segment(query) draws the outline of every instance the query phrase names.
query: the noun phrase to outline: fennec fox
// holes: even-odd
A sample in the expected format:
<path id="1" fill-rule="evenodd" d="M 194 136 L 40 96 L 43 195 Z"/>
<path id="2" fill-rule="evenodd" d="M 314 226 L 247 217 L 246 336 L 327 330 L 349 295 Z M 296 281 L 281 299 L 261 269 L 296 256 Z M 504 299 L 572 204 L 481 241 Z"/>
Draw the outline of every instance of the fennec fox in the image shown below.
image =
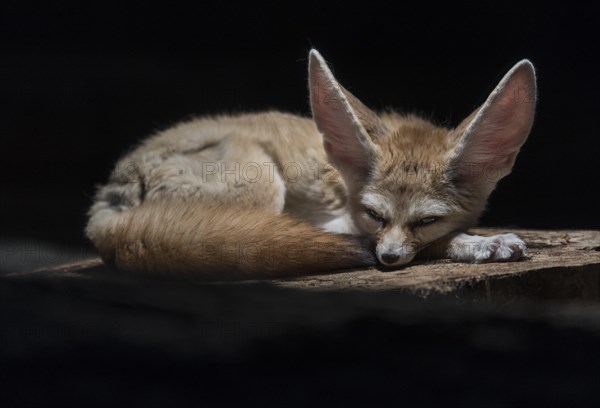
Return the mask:
<path id="1" fill-rule="evenodd" d="M 525 253 L 525 243 L 512 233 L 487 237 L 469 235 L 464 232 L 476 224 L 496 183 L 510 172 L 517 155 L 532 127 L 536 98 L 536 83 L 533 65 L 527 60 L 520 61 L 506 74 L 485 102 L 454 129 L 442 128 L 416 116 L 372 111 L 337 82 L 324 59 L 315 49 L 309 52 L 309 89 L 313 119 L 272 111 L 259 113 L 199 118 L 185 122 L 150 137 L 118 162 L 108 182 L 97 191 L 86 232 L 105 261 L 122 270 L 167 274 L 183 274 L 210 279 L 237 279 L 314 273 L 380 264 L 393 268 L 409 263 L 419 253 L 466 262 L 507 261 L 520 259 Z"/>

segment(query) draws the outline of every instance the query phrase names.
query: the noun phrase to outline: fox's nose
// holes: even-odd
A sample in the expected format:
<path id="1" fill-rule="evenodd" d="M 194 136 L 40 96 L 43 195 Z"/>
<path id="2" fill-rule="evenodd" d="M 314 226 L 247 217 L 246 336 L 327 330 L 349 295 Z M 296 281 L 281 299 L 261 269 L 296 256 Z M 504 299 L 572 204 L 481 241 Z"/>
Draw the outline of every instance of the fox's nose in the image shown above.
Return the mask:
<path id="1" fill-rule="evenodd" d="M 399 260 L 400 256 L 396 254 L 383 254 L 382 253 L 381 258 L 382 263 L 389 265 L 396 263 Z"/>

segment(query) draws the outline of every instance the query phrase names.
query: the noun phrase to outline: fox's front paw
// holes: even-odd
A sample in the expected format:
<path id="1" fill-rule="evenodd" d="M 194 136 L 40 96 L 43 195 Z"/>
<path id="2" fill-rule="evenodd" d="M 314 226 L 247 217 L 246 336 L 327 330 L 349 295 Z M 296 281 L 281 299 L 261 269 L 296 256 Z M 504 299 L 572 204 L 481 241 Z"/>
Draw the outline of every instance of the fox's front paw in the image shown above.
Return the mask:
<path id="1" fill-rule="evenodd" d="M 451 242 L 448 248 L 448 256 L 452 259 L 456 261 L 477 263 L 490 262 L 515 261 L 527 256 L 525 243 L 516 234 L 510 233 L 487 237 L 462 235 Z"/>

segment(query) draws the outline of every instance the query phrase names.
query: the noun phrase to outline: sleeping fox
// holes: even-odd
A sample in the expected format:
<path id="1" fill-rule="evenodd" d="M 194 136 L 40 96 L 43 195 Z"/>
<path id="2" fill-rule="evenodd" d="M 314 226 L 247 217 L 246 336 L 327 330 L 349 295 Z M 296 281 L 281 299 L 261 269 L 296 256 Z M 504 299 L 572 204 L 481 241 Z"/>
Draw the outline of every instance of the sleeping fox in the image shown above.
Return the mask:
<path id="1" fill-rule="evenodd" d="M 184 122 L 150 137 L 118 162 L 107 184 L 99 188 L 89 214 L 86 233 L 106 262 L 126 271 L 197 276 L 206 279 L 236 279 L 289 276 L 379 265 L 394 269 L 410 263 L 417 254 L 448 258 L 460 262 L 516 261 L 526 255 L 525 243 L 513 233 L 486 237 L 466 234 L 467 229 L 475 225 L 498 181 L 510 173 L 518 153 L 532 127 L 536 101 L 536 80 L 533 65 L 527 60 L 519 61 L 503 78 L 484 103 L 454 129 L 443 128 L 417 116 L 371 110 L 337 82 L 323 57 L 314 48 L 309 55 L 309 87 L 312 118 L 274 111 L 206 117 Z"/>

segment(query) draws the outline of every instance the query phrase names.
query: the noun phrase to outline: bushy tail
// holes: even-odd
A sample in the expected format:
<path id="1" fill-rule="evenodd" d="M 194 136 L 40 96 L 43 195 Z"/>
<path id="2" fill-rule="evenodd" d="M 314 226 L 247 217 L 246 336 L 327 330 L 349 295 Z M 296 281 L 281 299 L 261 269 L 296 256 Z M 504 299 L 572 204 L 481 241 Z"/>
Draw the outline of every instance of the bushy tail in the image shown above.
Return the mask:
<path id="1" fill-rule="evenodd" d="M 324 232 L 306 223 L 294 219 L 286 215 L 277 215 L 255 209 L 244 209 L 194 202 L 157 202 L 147 203 L 121 211 L 109 208 L 103 209 L 92 214 L 85 232 L 97 248 L 105 262 L 114 264 L 118 269 L 136 272 L 193 276 L 210 280 L 248 279 L 312 274 L 335 270 L 376 265 L 376 261 L 369 243 L 357 237 Z"/>

